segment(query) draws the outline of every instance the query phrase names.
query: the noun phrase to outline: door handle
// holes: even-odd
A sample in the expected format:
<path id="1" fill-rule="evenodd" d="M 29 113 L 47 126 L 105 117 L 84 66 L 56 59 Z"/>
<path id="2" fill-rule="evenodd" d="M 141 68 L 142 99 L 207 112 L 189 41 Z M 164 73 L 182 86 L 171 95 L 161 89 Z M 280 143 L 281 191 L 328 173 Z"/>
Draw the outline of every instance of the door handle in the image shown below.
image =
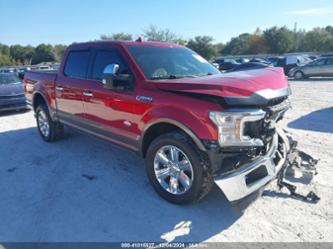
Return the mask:
<path id="1" fill-rule="evenodd" d="M 65 89 L 63 87 L 59 86 L 57 86 L 56 89 L 58 91 L 63 91 Z"/>
<path id="2" fill-rule="evenodd" d="M 94 96 L 92 92 L 85 91 L 84 93 L 83 91 L 83 95 L 89 97 L 93 97 Z"/>

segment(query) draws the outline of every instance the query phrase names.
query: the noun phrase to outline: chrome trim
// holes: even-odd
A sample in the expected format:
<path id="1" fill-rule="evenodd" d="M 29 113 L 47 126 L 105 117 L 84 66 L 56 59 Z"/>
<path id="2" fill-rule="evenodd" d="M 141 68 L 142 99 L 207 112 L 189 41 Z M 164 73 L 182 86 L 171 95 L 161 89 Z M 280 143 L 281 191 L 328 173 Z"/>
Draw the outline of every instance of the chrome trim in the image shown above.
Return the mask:
<path id="1" fill-rule="evenodd" d="M 269 182 L 275 178 L 277 174 L 281 169 L 285 162 L 287 157 L 287 154 L 290 149 L 289 140 L 281 128 L 277 128 L 277 133 L 274 135 L 272 144 L 267 154 L 252 162 L 242 166 L 241 165 L 239 170 L 226 175 L 217 176 L 213 179 L 218 186 L 224 193 L 227 198 L 230 202 L 237 201 L 249 195 L 264 186 Z M 246 183 L 246 176 L 263 165 L 266 169 L 268 174 L 264 177 L 248 185 Z M 275 157 L 279 157 L 278 163 L 276 165 L 274 161 Z M 282 141 L 279 146 L 279 140 Z"/>
<path id="2" fill-rule="evenodd" d="M 94 96 L 92 92 L 83 92 L 83 95 L 89 97 L 93 97 Z"/>

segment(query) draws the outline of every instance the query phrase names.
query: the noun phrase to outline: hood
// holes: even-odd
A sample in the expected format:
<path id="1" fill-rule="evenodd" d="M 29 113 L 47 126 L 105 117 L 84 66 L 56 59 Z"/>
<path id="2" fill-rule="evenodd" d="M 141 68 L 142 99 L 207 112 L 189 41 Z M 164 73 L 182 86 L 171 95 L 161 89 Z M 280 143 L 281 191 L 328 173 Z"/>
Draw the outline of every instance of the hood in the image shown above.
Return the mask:
<path id="1" fill-rule="evenodd" d="M 14 84 L 0 85 L 0 96 L 11 96 L 20 95 L 24 93 L 23 90 L 23 84 L 21 83 L 16 83 L 18 84 Z"/>
<path id="2" fill-rule="evenodd" d="M 288 81 L 284 73 L 282 68 L 263 68 L 265 69 L 252 70 L 235 72 L 231 73 L 214 75 L 205 77 L 174 79 L 153 81 L 159 89 L 169 91 L 191 94 L 208 95 L 223 98 L 226 103 L 232 105 L 265 105 L 269 104 L 270 100 L 278 98 L 285 98 L 291 93 L 288 85 Z"/>

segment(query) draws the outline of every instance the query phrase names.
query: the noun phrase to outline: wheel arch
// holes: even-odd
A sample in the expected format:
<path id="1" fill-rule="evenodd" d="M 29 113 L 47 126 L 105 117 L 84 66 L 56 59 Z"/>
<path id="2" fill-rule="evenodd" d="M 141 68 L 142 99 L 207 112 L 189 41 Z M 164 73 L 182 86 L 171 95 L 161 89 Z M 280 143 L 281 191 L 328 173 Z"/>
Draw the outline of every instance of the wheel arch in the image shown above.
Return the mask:
<path id="1" fill-rule="evenodd" d="M 34 111 L 36 111 L 36 109 L 40 104 L 44 104 L 46 105 L 50 115 L 53 120 L 55 120 L 55 114 L 50 107 L 47 97 L 42 93 L 39 91 L 38 91 L 34 93 L 32 100 L 32 106 Z"/>
<path id="2" fill-rule="evenodd" d="M 140 153 L 144 158 L 146 155 L 146 153 L 151 142 L 157 137 L 168 132 L 176 131 L 181 132 L 182 132 L 191 138 L 194 143 L 202 151 L 206 151 L 206 149 L 203 143 L 202 142 L 195 134 L 192 130 L 183 124 L 177 121 L 170 119 L 164 118 L 158 120 L 151 123 L 146 127 L 145 128 L 140 140 Z"/>

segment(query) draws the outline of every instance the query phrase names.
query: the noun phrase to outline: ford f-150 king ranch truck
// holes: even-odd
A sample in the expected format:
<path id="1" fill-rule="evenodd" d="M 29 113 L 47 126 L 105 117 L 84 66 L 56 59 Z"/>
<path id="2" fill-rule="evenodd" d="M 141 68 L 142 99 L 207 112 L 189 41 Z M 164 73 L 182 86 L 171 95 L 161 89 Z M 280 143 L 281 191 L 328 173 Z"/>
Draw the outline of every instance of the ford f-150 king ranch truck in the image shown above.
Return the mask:
<path id="1" fill-rule="evenodd" d="M 283 117 L 289 105 L 287 99 L 290 92 L 288 82 L 281 68 L 268 68 L 235 73 L 223 74 L 199 55 L 186 47 L 174 44 L 138 41 L 132 42 L 118 41 L 114 42 L 99 42 L 77 43 L 68 47 L 58 72 L 26 72 L 24 79 L 24 87 L 27 100 L 34 110 L 39 133 L 46 142 L 53 142 L 62 136 L 64 125 L 69 126 L 136 151 L 145 158 L 148 177 L 156 192 L 170 202 L 181 204 L 197 201 L 208 193 L 215 181 L 230 202 L 238 202 L 254 195 L 275 177 L 285 162 L 289 147 L 288 139 L 281 128 L 275 124 Z"/>

